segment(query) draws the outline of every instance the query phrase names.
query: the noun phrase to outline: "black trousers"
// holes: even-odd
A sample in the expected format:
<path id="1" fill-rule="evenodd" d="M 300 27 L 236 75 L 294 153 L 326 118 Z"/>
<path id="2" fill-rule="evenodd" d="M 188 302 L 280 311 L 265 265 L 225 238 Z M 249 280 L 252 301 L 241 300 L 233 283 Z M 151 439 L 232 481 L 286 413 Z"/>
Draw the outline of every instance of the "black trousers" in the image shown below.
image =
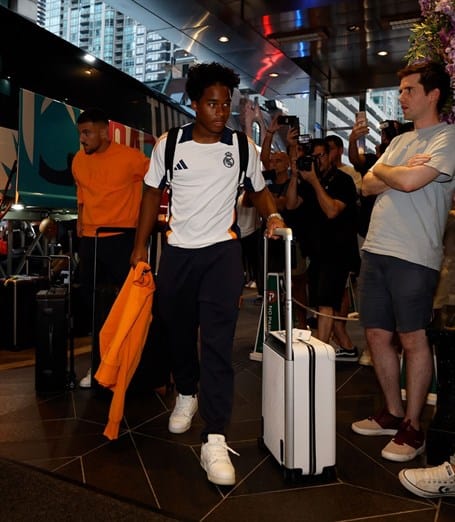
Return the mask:
<path id="1" fill-rule="evenodd" d="M 95 372 L 100 360 L 98 333 L 108 314 L 117 294 L 127 277 L 130 270 L 130 258 L 134 244 L 135 231 L 131 229 L 127 232 L 116 235 L 98 238 L 96 249 L 97 266 L 96 274 L 97 298 L 95 303 L 96 309 L 94 314 L 93 307 L 94 283 L 95 237 L 82 237 L 79 244 L 79 255 L 80 259 L 78 269 L 80 288 L 81 310 L 75 312 L 88 314 L 88 320 L 92 327 L 93 344 L 92 349 L 92 367 Z"/>
<path id="2" fill-rule="evenodd" d="M 239 240 L 231 240 L 198 249 L 184 249 L 166 245 L 162 254 L 156 283 L 157 287 L 156 296 L 158 303 L 157 308 L 161 324 L 165 328 L 171 356 L 172 373 L 178 392 L 184 395 L 195 394 L 199 390 L 199 412 L 205 424 L 202 433 L 202 440 L 206 440 L 209 433 L 224 434 L 232 412 L 234 374 L 232 366 L 232 349 L 243 284 L 243 272 L 241 246 Z M 200 353 L 198 353 L 198 335 L 200 339 Z"/>

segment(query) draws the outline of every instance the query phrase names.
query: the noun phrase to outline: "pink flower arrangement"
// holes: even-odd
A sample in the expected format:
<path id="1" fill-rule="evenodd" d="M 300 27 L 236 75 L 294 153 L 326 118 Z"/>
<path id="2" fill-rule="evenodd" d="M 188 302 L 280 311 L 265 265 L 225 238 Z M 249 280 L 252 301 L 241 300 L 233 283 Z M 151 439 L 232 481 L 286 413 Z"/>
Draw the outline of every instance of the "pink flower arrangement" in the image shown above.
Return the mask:
<path id="1" fill-rule="evenodd" d="M 414 25 L 411 29 L 411 35 L 409 39 L 410 47 L 405 57 L 408 63 L 430 59 L 444 64 L 447 71 L 451 78 L 452 94 L 443 112 L 443 119 L 451 123 L 455 123 L 455 0 L 419 0 L 422 17 L 422 21 Z"/>

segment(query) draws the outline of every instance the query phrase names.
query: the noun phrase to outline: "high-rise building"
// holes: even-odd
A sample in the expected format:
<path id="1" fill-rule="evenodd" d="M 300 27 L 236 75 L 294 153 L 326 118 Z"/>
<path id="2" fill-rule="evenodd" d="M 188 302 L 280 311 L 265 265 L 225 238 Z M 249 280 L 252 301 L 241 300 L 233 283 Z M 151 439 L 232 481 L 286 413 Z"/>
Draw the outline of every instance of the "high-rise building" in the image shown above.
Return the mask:
<path id="1" fill-rule="evenodd" d="M 37 23 L 57 35 L 96 57 L 110 64 L 142 82 L 161 90 L 170 78 L 181 77 L 185 72 L 187 64 L 194 62 L 195 58 L 183 49 L 161 37 L 158 33 L 149 30 L 137 21 L 98 0 L 37 0 L 38 11 L 45 14 L 37 18 Z"/>

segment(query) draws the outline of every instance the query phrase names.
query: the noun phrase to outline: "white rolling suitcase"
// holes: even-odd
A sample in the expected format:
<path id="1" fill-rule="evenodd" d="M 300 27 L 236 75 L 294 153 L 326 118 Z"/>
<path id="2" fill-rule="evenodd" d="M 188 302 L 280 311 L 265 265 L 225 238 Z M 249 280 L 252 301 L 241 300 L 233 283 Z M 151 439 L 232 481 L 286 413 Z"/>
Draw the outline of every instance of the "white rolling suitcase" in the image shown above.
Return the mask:
<path id="1" fill-rule="evenodd" d="M 276 229 L 276 233 L 284 239 L 285 253 L 285 330 L 266 332 L 263 348 L 262 399 L 262 444 L 267 448 L 283 469 L 285 479 L 295 480 L 308 475 L 321 475 L 324 479 L 331 480 L 335 479 L 336 437 L 336 425 L 335 352 L 332 346 L 324 343 L 312 336 L 309 330 L 292 329 L 291 260 L 292 229 Z M 267 238 L 264 242 L 264 267 L 265 279 L 267 272 Z M 264 329 L 268 322 L 264 316 Z"/>

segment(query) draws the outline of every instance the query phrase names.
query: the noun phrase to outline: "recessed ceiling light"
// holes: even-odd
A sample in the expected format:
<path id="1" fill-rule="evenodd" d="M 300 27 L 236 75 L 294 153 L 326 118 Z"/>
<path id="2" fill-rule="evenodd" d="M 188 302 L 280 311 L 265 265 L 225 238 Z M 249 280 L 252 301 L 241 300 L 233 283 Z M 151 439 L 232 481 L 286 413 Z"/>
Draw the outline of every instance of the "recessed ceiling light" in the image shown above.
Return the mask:
<path id="1" fill-rule="evenodd" d="M 347 30 L 350 32 L 358 32 L 360 30 L 360 26 L 356 24 L 352 24 L 347 26 Z"/>
<path id="2" fill-rule="evenodd" d="M 280 77 L 279 76 L 279 74 L 275 72 L 271 72 L 270 74 L 269 72 L 269 77 L 274 78 Z"/>
<path id="3" fill-rule="evenodd" d="M 96 57 L 95 57 L 92 55 L 87 53 L 87 54 L 84 55 L 84 60 L 89 63 L 94 63 L 96 61 Z"/>
<path id="4" fill-rule="evenodd" d="M 382 51 L 378 51 L 377 54 L 379 56 L 386 56 L 388 55 L 388 51 L 384 50 L 380 50 Z"/>
<path id="5" fill-rule="evenodd" d="M 230 42 L 228 41 L 230 40 L 228 36 L 223 35 L 218 38 L 219 42 L 224 43 Z"/>

